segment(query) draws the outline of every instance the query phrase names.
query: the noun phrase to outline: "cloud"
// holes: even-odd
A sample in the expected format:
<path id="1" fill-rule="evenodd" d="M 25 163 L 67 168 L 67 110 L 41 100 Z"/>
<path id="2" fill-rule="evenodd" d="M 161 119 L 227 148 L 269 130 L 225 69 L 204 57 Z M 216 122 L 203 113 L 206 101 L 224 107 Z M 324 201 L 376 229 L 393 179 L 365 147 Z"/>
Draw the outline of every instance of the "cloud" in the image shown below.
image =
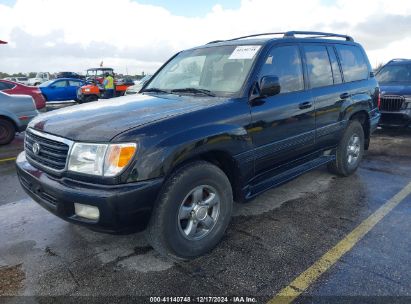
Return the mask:
<path id="1" fill-rule="evenodd" d="M 394 57 L 409 57 L 411 30 L 411 0 L 337 0 L 333 1 L 315 0 L 290 0 L 282 2 L 267 0 L 242 0 L 239 9 L 225 9 L 223 3 L 214 5 L 204 17 L 187 17 L 174 15 L 164 8 L 159 6 L 141 4 L 137 1 L 123 0 L 110 1 L 106 0 L 17 0 L 15 5 L 11 7 L 0 4 L 0 38 L 9 41 L 9 45 L 0 47 L 0 71 L 10 72 L 47 71 L 52 72 L 66 70 L 80 71 L 98 65 L 102 59 L 107 66 L 112 66 L 121 73 L 125 72 L 126 66 L 130 73 L 152 72 L 177 51 L 205 43 L 212 40 L 223 39 L 254 33 L 274 31 L 301 30 L 331 31 L 351 35 L 364 46 L 373 64 L 386 61 Z"/>

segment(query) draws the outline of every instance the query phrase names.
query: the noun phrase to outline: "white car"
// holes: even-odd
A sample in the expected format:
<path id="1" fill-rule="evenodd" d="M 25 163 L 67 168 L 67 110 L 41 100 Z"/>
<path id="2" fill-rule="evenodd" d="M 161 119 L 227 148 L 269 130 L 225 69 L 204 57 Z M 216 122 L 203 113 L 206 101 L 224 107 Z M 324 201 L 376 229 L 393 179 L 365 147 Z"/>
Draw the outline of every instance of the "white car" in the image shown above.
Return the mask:
<path id="1" fill-rule="evenodd" d="M 28 85 L 35 86 L 40 85 L 40 84 L 49 80 L 50 80 L 50 74 L 47 72 L 38 72 L 36 75 L 36 77 L 28 79 Z"/>
<path id="2" fill-rule="evenodd" d="M 7 77 L 3 79 L 19 83 L 26 85 L 29 85 L 29 79 L 26 77 Z"/>

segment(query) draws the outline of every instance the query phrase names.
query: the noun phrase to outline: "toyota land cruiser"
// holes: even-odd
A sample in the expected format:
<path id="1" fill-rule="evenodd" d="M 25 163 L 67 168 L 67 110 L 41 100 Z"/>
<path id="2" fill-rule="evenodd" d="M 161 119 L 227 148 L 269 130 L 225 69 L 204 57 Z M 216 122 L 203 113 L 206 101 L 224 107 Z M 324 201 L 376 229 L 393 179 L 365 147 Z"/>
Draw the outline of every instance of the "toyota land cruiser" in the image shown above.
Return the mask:
<path id="1" fill-rule="evenodd" d="M 223 41 L 214 41 L 202 46 L 180 52 L 167 61 L 143 87 L 140 94 L 62 109 L 41 115 L 30 123 L 25 139 L 25 148 L 16 161 L 20 182 L 25 191 L 42 206 L 67 221 L 107 232 L 125 231 L 135 227 L 143 228 L 151 245 L 162 254 L 173 258 L 188 259 L 204 254 L 217 245 L 229 224 L 234 201 L 246 201 L 309 170 L 325 165 L 336 174 L 347 176 L 355 172 L 370 142 L 370 136 L 379 122 L 379 88 L 363 48 L 349 36 L 315 32 L 287 32 L 255 35 Z"/>

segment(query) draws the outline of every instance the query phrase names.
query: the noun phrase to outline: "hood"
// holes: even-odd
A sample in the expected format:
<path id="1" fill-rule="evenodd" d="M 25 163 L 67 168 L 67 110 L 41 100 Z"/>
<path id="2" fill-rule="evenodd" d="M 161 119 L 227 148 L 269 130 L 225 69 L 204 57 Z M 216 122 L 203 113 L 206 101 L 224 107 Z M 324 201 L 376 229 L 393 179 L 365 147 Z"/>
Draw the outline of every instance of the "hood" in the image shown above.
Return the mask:
<path id="1" fill-rule="evenodd" d="M 382 95 L 396 95 L 411 96 L 411 83 L 396 83 L 390 82 L 392 83 L 380 83 L 380 90 Z"/>
<path id="2" fill-rule="evenodd" d="M 68 107 L 43 114 L 37 117 L 30 123 L 29 127 L 52 134 L 70 139 L 75 141 L 98 142 L 107 142 L 117 135 L 127 130 L 170 117 L 187 113 L 211 106 L 217 103 L 222 103 L 220 98 L 208 98 L 197 97 L 168 95 L 159 97 L 138 94 L 105 100 L 100 100 L 85 104 Z"/>

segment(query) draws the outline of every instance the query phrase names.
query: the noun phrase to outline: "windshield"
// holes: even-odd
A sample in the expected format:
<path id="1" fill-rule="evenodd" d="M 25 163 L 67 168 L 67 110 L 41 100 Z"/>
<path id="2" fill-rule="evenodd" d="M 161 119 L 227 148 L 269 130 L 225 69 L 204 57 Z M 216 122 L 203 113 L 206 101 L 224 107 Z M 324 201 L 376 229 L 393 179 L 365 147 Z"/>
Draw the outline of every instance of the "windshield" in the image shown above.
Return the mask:
<path id="1" fill-rule="evenodd" d="M 113 70 L 109 69 L 100 69 L 96 70 L 87 70 L 87 72 L 86 76 L 88 77 L 93 76 L 100 77 L 104 77 L 106 72 L 108 72 L 112 77 L 113 75 Z"/>
<path id="2" fill-rule="evenodd" d="M 256 57 L 256 54 L 261 46 L 257 45 L 239 46 L 234 45 L 232 46 L 220 46 L 197 49 L 182 52 L 170 61 L 155 77 L 143 91 L 154 91 L 154 89 L 169 92 L 177 91 L 190 94 L 195 93 L 208 92 L 218 96 L 229 96 L 238 92 L 241 88 L 247 76 Z"/>
<path id="3" fill-rule="evenodd" d="M 45 73 L 41 72 L 39 72 L 37 73 L 35 78 L 42 78 L 46 76 Z"/>
<path id="4" fill-rule="evenodd" d="M 388 65 L 382 68 L 376 75 L 377 80 L 380 82 L 411 82 L 411 64 L 397 65 L 398 64 L 394 65 Z"/>

